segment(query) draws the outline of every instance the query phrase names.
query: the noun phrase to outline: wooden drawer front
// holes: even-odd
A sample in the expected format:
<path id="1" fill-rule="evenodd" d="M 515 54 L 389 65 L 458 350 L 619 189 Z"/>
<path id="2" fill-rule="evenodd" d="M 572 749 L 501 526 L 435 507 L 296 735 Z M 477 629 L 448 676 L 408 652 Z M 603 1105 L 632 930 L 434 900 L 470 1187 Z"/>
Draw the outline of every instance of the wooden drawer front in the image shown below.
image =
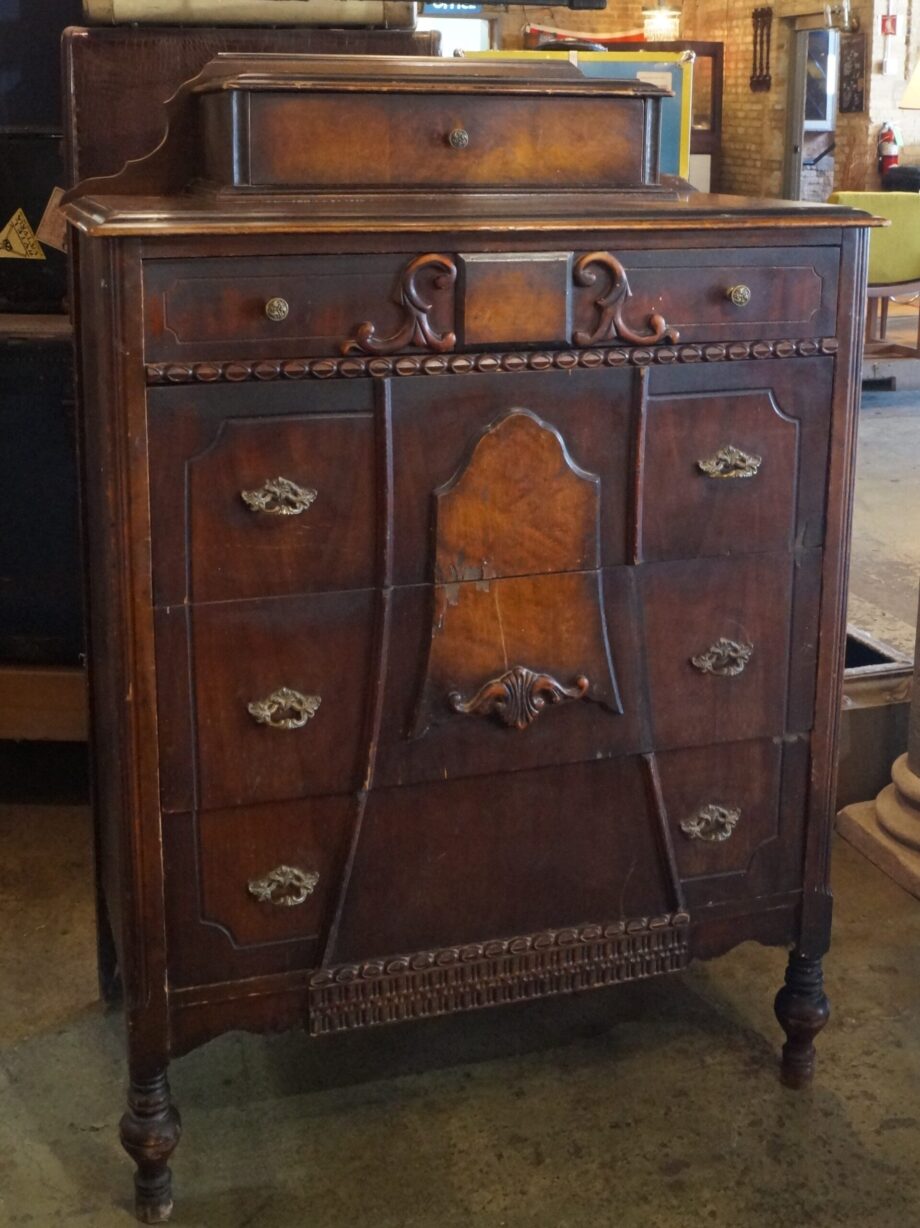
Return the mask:
<path id="1" fill-rule="evenodd" d="M 645 123 L 646 103 L 640 99 L 510 98 L 434 94 L 424 95 L 294 95 L 283 99 L 267 93 L 251 95 L 247 185 L 390 188 L 526 188 L 629 187 L 649 181 L 652 150 Z M 457 149 L 450 142 L 451 133 L 466 133 L 469 143 Z"/>
<path id="2" fill-rule="evenodd" d="M 341 355 L 342 347 L 364 321 L 372 321 L 377 336 L 399 335 L 407 317 L 399 295 L 403 270 L 416 253 L 390 255 L 254 257 L 149 260 L 144 265 L 144 292 L 147 360 L 171 362 Z M 419 273 L 418 290 L 432 299 L 428 322 L 439 335 L 454 328 L 454 297 L 452 291 L 437 292 L 435 284 L 444 271 L 432 266 Z M 273 320 L 265 313 L 269 302 L 280 298 L 288 306 L 285 318 Z M 414 348 L 407 337 L 401 348 Z"/>
<path id="3" fill-rule="evenodd" d="M 271 414 L 274 403 L 293 399 L 273 397 L 274 390 L 230 388 L 242 416 L 231 417 L 232 406 L 196 391 L 163 417 L 152 414 L 152 446 L 155 600 L 162 605 L 190 601 L 199 603 L 372 586 L 375 578 L 375 499 L 374 426 L 371 414 Z M 325 398 L 309 387 L 280 390 L 304 402 L 326 403 L 343 397 Z"/>
<path id="4" fill-rule="evenodd" d="M 774 740 L 732 743 L 716 747 L 670 751 L 656 757 L 672 841 L 690 910 L 733 900 L 751 899 L 800 888 L 804 853 L 803 831 L 809 756 L 807 738 L 784 744 Z"/>
<path id="5" fill-rule="evenodd" d="M 375 606 L 373 592 L 363 591 L 246 603 L 227 603 L 190 609 L 191 693 L 196 724 L 197 774 L 202 810 L 347 791 L 358 787 L 366 769 L 366 711 L 372 665 L 372 646 Z M 302 720 L 300 727 L 278 728 L 258 719 L 248 707 L 268 700 L 286 687 L 304 697 L 315 711 L 311 716 L 279 702 L 275 720 Z M 181 712 L 174 714 L 178 724 L 189 717 Z M 167 657 L 162 668 L 174 669 Z M 169 738 L 169 720 L 163 736 Z"/>
<path id="6" fill-rule="evenodd" d="M 603 573 L 574 573 L 461 584 L 451 588 L 419 586 L 393 591 L 385 705 L 374 783 L 386 785 L 526 769 L 546 764 L 605 758 L 641 749 L 648 741 L 639 665 L 640 653 L 632 569 L 620 568 Z"/>
<path id="7" fill-rule="evenodd" d="M 640 463 L 642 508 L 641 558 L 651 560 L 767 552 L 791 548 L 794 542 L 812 548 L 823 541 L 825 472 L 833 368 L 830 361 L 815 359 L 789 363 L 790 369 L 764 371 L 760 364 L 740 364 L 742 371 L 692 373 L 653 379 Z"/>
<path id="8" fill-rule="evenodd" d="M 175 984 L 198 984 L 314 966 L 320 957 L 319 944 L 334 908 L 353 823 L 356 802 L 344 797 L 204 813 L 167 816 L 165 834 L 169 979 Z"/>
<path id="9" fill-rule="evenodd" d="M 640 569 L 653 741 L 658 748 L 697 745 L 782 734 L 785 728 L 794 561 L 784 556 L 763 556 L 740 559 L 648 565 Z"/>
<path id="10" fill-rule="evenodd" d="M 583 569 L 625 562 L 629 535 L 629 461 L 639 396 L 636 372 L 619 369 L 393 381 L 392 390 L 393 442 L 396 461 L 394 479 L 394 583 L 411 584 L 435 580 L 446 582 Z"/>
<path id="11" fill-rule="evenodd" d="M 839 248 L 763 248 L 751 247 L 732 249 L 692 249 L 613 253 L 626 269 L 633 300 L 625 312 L 634 328 L 652 311 L 660 312 L 670 329 L 678 329 L 681 342 L 751 340 L 834 336 L 836 327 Z M 577 289 L 575 308 L 576 326 L 590 330 L 598 291 L 597 282 L 589 289 Z M 744 287 L 751 295 L 745 305 L 736 305 L 729 294 L 737 287 Z M 638 324 L 632 317 L 642 311 Z"/>
<path id="12" fill-rule="evenodd" d="M 622 759 L 377 791 L 370 793 L 332 962 L 530 933 L 554 925 L 569 925 L 667 913 L 675 909 L 670 880 L 659 847 L 646 775 L 639 759 Z"/>

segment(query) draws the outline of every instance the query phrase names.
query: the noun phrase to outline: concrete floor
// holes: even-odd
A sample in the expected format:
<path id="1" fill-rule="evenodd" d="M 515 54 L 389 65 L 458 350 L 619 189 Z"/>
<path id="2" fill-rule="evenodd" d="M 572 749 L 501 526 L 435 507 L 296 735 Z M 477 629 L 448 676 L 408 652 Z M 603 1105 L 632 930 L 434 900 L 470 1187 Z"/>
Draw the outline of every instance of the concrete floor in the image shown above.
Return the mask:
<path id="1" fill-rule="evenodd" d="M 920 390 L 866 391 L 860 413 L 848 619 L 883 641 L 912 655 L 914 650 L 920 575 Z M 918 305 L 891 305 L 889 340 L 906 345 L 916 345 Z M 902 366 L 920 369 L 919 360 L 899 360 Z"/>
<path id="2" fill-rule="evenodd" d="M 907 1228 L 920 1222 L 920 905 L 841 842 L 835 860 L 836 933 L 827 971 L 834 1016 L 820 1039 L 819 1074 L 811 1092 L 789 1092 L 777 1082 L 778 1029 L 770 1008 L 785 965 L 783 952 L 750 945 L 677 977 L 544 1003 L 317 1042 L 297 1033 L 277 1038 L 226 1036 L 174 1063 L 171 1078 L 186 1130 L 175 1159 L 176 1224 L 202 1228 L 289 1228 L 507 1228 L 833 1228 Z M 130 1167 L 115 1138 L 124 1077 L 121 1018 L 94 1000 L 88 811 L 77 806 L 0 806 L 0 1161 L 0 1225 L 115 1227 L 130 1224 Z"/>
<path id="3" fill-rule="evenodd" d="M 913 1228 L 920 1223 L 920 903 L 902 892 L 841 841 L 835 849 L 836 930 L 827 972 L 834 1016 L 819 1041 L 819 1075 L 811 1092 L 787 1092 L 776 1078 L 780 1035 L 771 1004 L 782 977 L 784 952 L 748 945 L 678 977 L 551 1002 L 314 1042 L 297 1033 L 277 1038 L 227 1036 L 173 1064 L 172 1083 L 186 1131 L 175 1158 L 176 1225 L 192 1228 L 289 1228 L 614 1228 Z M 0 1226 L 101 1228 L 130 1225 L 130 1165 L 116 1141 L 124 1078 L 122 1020 L 95 1001 L 89 817 L 85 806 L 26 802 L 0 756 L 4 803 L 0 809 Z M 862 408 L 850 619 L 899 647 L 912 649 L 920 555 L 917 497 L 920 456 L 920 394 L 869 394 Z M 33 764 L 26 785 L 43 777 Z"/>

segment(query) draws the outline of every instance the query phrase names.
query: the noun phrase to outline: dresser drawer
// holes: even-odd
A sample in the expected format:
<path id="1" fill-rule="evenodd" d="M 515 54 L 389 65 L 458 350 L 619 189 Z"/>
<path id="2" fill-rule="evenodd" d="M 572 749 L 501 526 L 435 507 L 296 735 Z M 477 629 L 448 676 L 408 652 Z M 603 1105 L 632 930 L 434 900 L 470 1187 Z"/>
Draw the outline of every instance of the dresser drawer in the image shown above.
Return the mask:
<path id="1" fill-rule="evenodd" d="M 834 336 L 836 328 L 839 250 L 835 247 L 777 248 L 749 246 L 734 248 L 691 248 L 614 253 L 626 269 L 632 296 L 626 314 L 635 328 L 635 313 L 660 312 L 669 328 L 678 330 L 681 342 L 762 340 Z M 597 297 L 597 285 L 577 291 L 575 318 L 590 321 L 592 296 Z"/>
<path id="2" fill-rule="evenodd" d="M 414 586 L 394 590 L 391 597 L 390 638 L 383 719 L 374 782 L 383 786 L 529 769 L 549 764 L 605 759 L 645 748 L 648 738 L 641 667 L 641 635 L 635 620 L 634 569 L 622 567 L 606 571 L 516 578 L 450 586 Z"/>
<path id="3" fill-rule="evenodd" d="M 163 779 L 163 808 L 181 811 L 196 803 L 204 810 L 345 792 L 358 788 L 367 770 L 367 706 L 372 687 L 372 645 L 376 612 L 375 593 L 362 591 L 252 602 L 224 603 L 159 611 L 157 618 L 161 755 L 168 766 Z"/>
<path id="4" fill-rule="evenodd" d="M 151 495 L 154 530 L 154 591 L 157 604 L 200 603 L 372 586 L 376 574 L 376 478 L 374 421 L 369 413 L 345 412 L 367 407 L 369 389 L 344 384 L 158 391 L 151 404 L 151 471 L 155 475 Z"/>
<path id="5" fill-rule="evenodd" d="M 640 557 L 648 561 L 788 550 L 796 543 L 810 548 L 822 544 L 824 525 L 824 495 L 833 359 L 815 358 L 768 364 L 745 362 L 707 369 L 657 370 L 652 375 L 639 460 L 642 504 Z"/>
<path id="6" fill-rule="evenodd" d="M 794 564 L 788 556 L 761 556 L 735 559 L 647 565 L 640 569 L 640 574 L 653 739 L 657 749 L 713 743 L 782 734 L 785 730 Z"/>
<path id="7" fill-rule="evenodd" d="M 274 92 L 252 92 L 236 123 L 227 115 L 234 102 L 227 90 L 205 98 L 205 128 L 213 134 L 213 175 L 238 187 L 407 189 L 481 189 L 622 188 L 657 183 L 657 124 L 648 100 L 638 97 L 485 97 L 462 93 L 446 93 L 434 86 L 424 94 L 294 93 L 285 98 Z M 240 154 L 231 161 L 223 134 L 233 128 Z"/>
<path id="8" fill-rule="evenodd" d="M 315 966 L 321 954 L 318 948 L 335 906 L 355 817 L 355 799 L 344 797 L 168 816 L 164 826 L 167 902 L 168 962 L 172 984 L 199 984 Z"/>
<path id="9" fill-rule="evenodd" d="M 796 741 L 762 740 L 672 751 L 656 756 L 663 799 L 680 876 L 691 911 L 715 904 L 756 899 L 762 895 L 800 889 L 804 852 L 804 813 L 809 758 L 807 738 Z"/>
<path id="10" fill-rule="evenodd" d="M 674 894 L 660 844 L 645 764 L 637 757 L 622 758 L 375 791 L 369 795 L 342 920 L 332 957 L 332 962 L 526 934 L 549 927 L 653 917 L 674 910 Z"/>
<path id="11" fill-rule="evenodd" d="M 145 356 L 148 362 L 181 363 L 185 361 L 337 356 L 365 320 L 372 322 L 377 337 L 398 336 L 406 323 L 406 311 L 399 298 L 403 272 L 418 252 L 404 254 L 323 256 L 316 255 L 148 260 L 144 265 Z M 440 266 L 428 265 L 416 277 L 417 290 L 431 302 L 427 318 L 433 331 L 441 335 L 453 331 L 455 311 L 452 283 Z M 408 335 L 400 348 L 414 348 Z"/>

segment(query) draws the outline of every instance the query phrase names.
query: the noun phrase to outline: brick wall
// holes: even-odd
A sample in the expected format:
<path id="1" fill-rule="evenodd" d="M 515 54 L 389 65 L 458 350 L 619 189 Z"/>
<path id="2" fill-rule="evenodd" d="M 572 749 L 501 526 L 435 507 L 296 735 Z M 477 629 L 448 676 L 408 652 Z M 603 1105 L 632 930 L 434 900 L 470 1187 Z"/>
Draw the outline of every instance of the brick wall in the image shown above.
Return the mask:
<path id="1" fill-rule="evenodd" d="M 758 94 L 750 90 L 753 45 L 752 0 L 682 0 L 682 36 L 688 39 L 720 41 L 725 44 L 725 87 L 723 107 L 722 191 L 739 194 L 777 196 L 782 192 L 789 80 L 795 17 L 821 11 L 824 0 L 773 0 L 774 15 L 771 59 L 772 89 Z M 874 149 L 880 125 L 887 119 L 900 123 L 908 149 L 901 160 L 920 164 L 920 112 L 901 111 L 898 105 L 911 71 L 920 58 L 920 0 L 891 0 L 890 10 L 898 16 L 891 74 L 882 75 L 882 38 L 879 18 L 889 9 L 888 0 L 853 0 L 852 6 L 869 38 L 870 73 L 867 82 L 867 111 L 863 114 L 838 116 L 835 157 L 805 176 L 809 197 L 824 199 L 833 187 L 855 189 L 878 187 Z M 643 0 L 608 0 L 607 11 L 575 11 L 557 6 L 529 5 L 525 8 L 485 10 L 495 17 L 498 46 L 510 49 L 521 47 L 521 27 L 532 22 L 588 32 L 621 32 L 641 27 Z"/>

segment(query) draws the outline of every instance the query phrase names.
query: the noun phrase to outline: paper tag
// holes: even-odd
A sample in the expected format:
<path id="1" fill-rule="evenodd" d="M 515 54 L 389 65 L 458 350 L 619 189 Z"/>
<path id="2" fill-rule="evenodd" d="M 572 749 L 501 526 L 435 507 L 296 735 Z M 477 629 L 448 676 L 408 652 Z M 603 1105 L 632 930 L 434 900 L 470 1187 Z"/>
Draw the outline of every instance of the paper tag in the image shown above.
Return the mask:
<path id="1" fill-rule="evenodd" d="M 22 209 L 17 209 L 0 233 L 0 258 L 44 260 L 46 257 Z"/>
<path id="2" fill-rule="evenodd" d="M 68 236 L 68 228 L 66 219 L 60 208 L 60 202 L 64 194 L 64 189 L 56 187 L 52 191 L 36 231 L 36 238 L 44 245 L 66 253 Z"/>

